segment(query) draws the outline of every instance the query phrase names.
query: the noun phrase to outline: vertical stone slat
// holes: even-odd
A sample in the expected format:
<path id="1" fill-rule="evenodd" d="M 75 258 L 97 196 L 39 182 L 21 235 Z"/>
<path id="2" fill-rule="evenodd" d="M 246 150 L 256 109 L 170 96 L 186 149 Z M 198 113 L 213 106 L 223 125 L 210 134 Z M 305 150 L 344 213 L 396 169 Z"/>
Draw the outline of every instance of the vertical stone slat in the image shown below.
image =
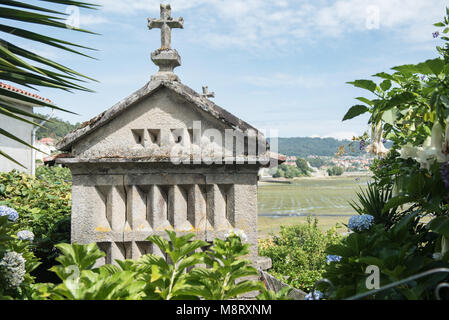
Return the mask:
<path id="1" fill-rule="evenodd" d="M 162 186 L 153 185 L 150 189 L 149 193 L 150 203 L 150 207 L 151 211 L 149 216 L 150 218 L 150 224 L 154 231 L 162 231 L 166 229 L 173 229 L 168 220 L 168 190 Z"/>
<path id="2" fill-rule="evenodd" d="M 222 231 L 224 230 L 227 231 L 232 227 L 228 219 L 228 198 L 227 189 L 228 189 L 226 185 L 218 185 L 216 189 L 216 197 L 215 201 L 216 215 L 216 219 L 217 223 L 216 224 L 215 229 Z"/>
<path id="3" fill-rule="evenodd" d="M 127 188 L 127 226 L 130 230 L 125 227 L 125 231 L 151 231 L 151 229 L 148 219 L 147 221 L 148 190 L 147 188 L 135 186 L 134 185 Z"/>
<path id="4" fill-rule="evenodd" d="M 188 197 L 188 214 L 187 218 L 189 222 L 193 225 L 198 236 L 205 233 L 207 230 L 212 228 L 207 218 L 207 202 L 206 185 L 199 185 L 195 184 L 189 188 Z"/>
<path id="5" fill-rule="evenodd" d="M 107 209 L 109 216 L 109 220 L 113 231 L 123 232 L 125 226 L 126 216 L 126 200 L 125 191 L 123 186 L 114 186 L 111 191 L 110 196 L 107 203 Z"/>
<path id="6" fill-rule="evenodd" d="M 112 242 L 111 245 L 108 259 L 110 264 L 116 264 L 115 259 L 124 260 L 127 258 L 128 252 L 130 253 L 131 249 L 129 245 L 129 243 L 122 242 L 120 243 Z"/>
<path id="7" fill-rule="evenodd" d="M 234 184 L 230 190 L 233 198 L 231 203 L 234 214 L 235 228 L 243 230 L 248 237 L 247 241 L 252 244 L 250 248 L 250 253 L 251 259 L 256 259 L 257 255 L 257 183 L 252 184 Z"/>
<path id="8" fill-rule="evenodd" d="M 169 220 L 173 227 L 176 232 L 193 231 L 193 226 L 188 220 L 188 194 L 186 188 L 188 187 L 182 187 L 178 185 L 173 185 L 169 187 L 168 202 L 168 210 Z"/>
<path id="9" fill-rule="evenodd" d="M 88 193 L 92 200 L 92 204 L 94 209 L 99 213 L 95 214 L 94 223 L 95 224 L 94 229 L 95 231 L 104 232 L 108 232 L 112 230 L 110 219 L 110 209 L 108 206 L 108 204 L 112 187 L 108 186 L 98 186 L 90 188 L 95 189 Z"/>

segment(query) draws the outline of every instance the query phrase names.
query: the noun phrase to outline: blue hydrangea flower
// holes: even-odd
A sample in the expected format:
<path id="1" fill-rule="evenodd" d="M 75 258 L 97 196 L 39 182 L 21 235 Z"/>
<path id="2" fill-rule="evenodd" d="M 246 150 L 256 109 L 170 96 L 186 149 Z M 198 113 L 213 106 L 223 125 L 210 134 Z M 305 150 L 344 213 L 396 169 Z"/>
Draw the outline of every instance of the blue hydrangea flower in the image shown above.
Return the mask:
<path id="1" fill-rule="evenodd" d="M 8 220 L 14 222 L 18 219 L 19 215 L 18 215 L 17 211 L 9 207 L 5 206 L 0 206 L 0 216 L 8 216 Z"/>
<path id="2" fill-rule="evenodd" d="M 312 296 L 312 292 L 308 293 L 304 298 L 304 300 L 318 300 L 322 299 L 324 295 L 323 294 L 321 291 L 317 290 L 315 290 L 313 295 Z"/>
<path id="3" fill-rule="evenodd" d="M 349 219 L 348 226 L 350 230 L 355 231 L 360 231 L 367 230 L 372 226 L 374 219 L 375 218 L 371 215 L 364 214 L 364 215 L 353 216 Z"/>
<path id="4" fill-rule="evenodd" d="M 11 289 L 15 289 L 19 287 L 22 282 L 24 281 L 24 277 L 26 273 L 25 266 L 25 260 L 20 253 L 12 252 L 6 252 L 0 262 L 0 277 L 5 286 Z"/>
<path id="5" fill-rule="evenodd" d="M 32 232 L 28 230 L 22 230 L 17 233 L 17 237 L 21 240 L 26 241 L 32 241 L 34 240 L 34 236 L 33 232 Z"/>
<path id="6" fill-rule="evenodd" d="M 341 256 L 337 255 L 327 255 L 326 260 L 327 263 L 334 262 L 339 262 L 342 258 Z"/>

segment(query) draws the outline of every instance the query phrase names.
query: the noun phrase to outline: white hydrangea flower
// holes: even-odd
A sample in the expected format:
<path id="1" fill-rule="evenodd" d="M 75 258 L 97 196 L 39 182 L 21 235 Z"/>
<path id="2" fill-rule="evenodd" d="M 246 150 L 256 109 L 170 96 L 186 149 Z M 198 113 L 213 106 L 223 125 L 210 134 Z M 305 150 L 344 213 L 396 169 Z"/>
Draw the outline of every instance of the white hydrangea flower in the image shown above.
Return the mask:
<path id="1" fill-rule="evenodd" d="M 4 281 L 7 287 L 13 289 L 18 288 L 23 281 L 26 273 L 25 266 L 25 260 L 20 253 L 12 252 L 6 252 L 0 262 L 0 276 Z"/>
<path id="2" fill-rule="evenodd" d="M 17 238 L 18 236 L 19 240 L 28 241 L 32 241 L 34 240 L 34 236 L 33 232 L 32 232 L 28 230 L 22 230 L 17 233 Z"/>
<path id="3" fill-rule="evenodd" d="M 230 229 L 225 235 L 226 239 L 227 238 L 231 236 L 238 236 L 241 240 L 246 241 L 247 241 L 247 236 L 243 230 L 239 229 Z"/>

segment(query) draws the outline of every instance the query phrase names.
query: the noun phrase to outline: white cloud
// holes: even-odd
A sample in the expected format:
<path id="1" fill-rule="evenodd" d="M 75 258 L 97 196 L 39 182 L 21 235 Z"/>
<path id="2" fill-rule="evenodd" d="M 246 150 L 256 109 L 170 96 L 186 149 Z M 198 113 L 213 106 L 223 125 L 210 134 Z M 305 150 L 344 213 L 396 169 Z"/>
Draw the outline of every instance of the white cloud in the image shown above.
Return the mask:
<path id="1" fill-rule="evenodd" d="M 357 133 L 353 131 L 335 131 L 337 132 L 333 132 L 323 135 L 322 138 L 327 138 L 329 137 L 334 138 L 338 140 L 352 140 L 353 137 L 356 137 L 360 135 L 360 133 Z"/>
<path id="2" fill-rule="evenodd" d="M 371 19 L 366 8 L 377 8 L 378 14 L 379 30 L 388 32 L 402 40 L 413 42 L 431 41 L 432 24 L 442 18 L 444 8 L 447 4 L 445 0 L 340 0 L 336 1 L 328 0 L 287 1 L 251 0 L 171 0 L 170 3 L 175 17 L 185 14 L 191 18 L 185 22 L 196 36 L 192 40 L 218 48 L 228 47 L 267 48 L 281 49 L 289 44 L 295 44 L 305 40 L 321 40 L 330 37 L 337 37 L 356 32 L 375 32 L 367 28 L 367 19 Z M 157 16 L 159 9 L 159 0 L 96 0 L 103 5 L 103 10 L 120 14 L 133 14 L 144 11 Z"/>
<path id="3" fill-rule="evenodd" d="M 84 26 L 88 26 L 102 24 L 108 23 L 110 22 L 105 16 L 99 15 L 92 15 L 86 14 L 82 13 L 84 14 L 80 14 L 80 27 L 83 28 Z"/>
<path id="4" fill-rule="evenodd" d="M 252 76 L 244 76 L 242 80 L 246 83 L 256 87 L 261 87 L 265 88 L 272 87 L 299 87 L 308 89 L 328 87 L 328 83 L 324 75 L 316 76 L 310 76 L 294 75 L 283 73 L 277 73 L 272 75 Z"/>

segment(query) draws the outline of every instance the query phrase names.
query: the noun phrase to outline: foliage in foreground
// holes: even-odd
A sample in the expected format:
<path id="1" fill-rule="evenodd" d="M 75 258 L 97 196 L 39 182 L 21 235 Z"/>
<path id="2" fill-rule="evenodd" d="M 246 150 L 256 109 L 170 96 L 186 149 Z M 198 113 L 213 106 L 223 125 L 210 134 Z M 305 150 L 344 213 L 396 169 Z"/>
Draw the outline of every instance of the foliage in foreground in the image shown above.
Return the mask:
<path id="1" fill-rule="evenodd" d="M 259 241 L 259 254 L 272 258 L 272 269 L 269 270 L 270 274 L 278 278 L 285 283 L 307 292 L 311 290 L 315 282 L 321 279 L 326 265 L 326 255 L 325 251 L 328 246 L 336 243 L 340 240 L 335 227 L 324 233 L 317 226 L 318 221 L 308 216 L 307 223 L 285 227 L 281 227 L 280 235 L 275 235 Z"/>
<path id="2" fill-rule="evenodd" d="M 288 290 L 278 293 L 267 291 L 262 281 L 247 279 L 258 275 L 257 270 L 250 265 L 252 262 L 243 258 L 249 253 L 249 244 L 243 244 L 237 232 L 231 232 L 225 240 L 215 239 L 213 245 L 201 240 L 192 240 L 194 233 L 177 237 L 175 232 L 167 230 L 168 239 L 160 236 L 151 236 L 146 239 L 157 246 L 163 255 L 149 254 L 143 255 L 137 260 L 117 260 L 112 264 L 106 264 L 96 268 L 97 260 L 105 257 L 105 253 L 100 250 L 96 244 L 83 245 L 73 244 L 60 244 L 56 245 L 62 254 L 55 259 L 59 264 L 52 267 L 51 271 L 62 281 L 58 284 L 50 283 L 36 283 L 30 273 L 40 264 L 31 249 L 33 240 L 32 233 L 16 233 L 18 214 L 14 209 L 3 206 L 0 210 L 0 299 L 75 300 L 132 300 L 149 299 L 153 300 L 206 299 L 221 300 L 238 298 L 242 295 L 252 292 L 259 292 L 259 299 L 277 298 L 284 299 L 288 296 Z"/>
<path id="3" fill-rule="evenodd" d="M 255 291 L 261 291 L 259 298 L 278 296 L 284 299 L 289 291 L 284 291 L 280 296 L 266 290 L 262 282 L 246 279 L 259 273 L 251 266 L 250 261 L 241 258 L 248 253 L 249 244 L 243 244 L 239 236 L 232 233 L 224 240 L 215 239 L 213 245 L 204 251 L 200 250 L 210 244 L 201 240 L 192 240 L 195 234 L 188 234 L 177 238 L 175 232 L 167 230 L 168 240 L 159 236 L 151 236 L 147 239 L 154 244 L 168 257 L 168 261 L 161 256 L 153 254 L 144 255 L 137 260 L 116 261 L 114 265 L 108 264 L 95 268 L 96 260 L 105 256 L 95 244 L 88 245 L 66 244 L 57 245 L 63 254 L 56 260 L 62 264 L 51 268 L 62 280 L 62 284 L 39 284 L 35 286 L 34 299 L 115 300 L 119 299 L 168 300 L 189 300 L 206 299 L 217 300 L 234 299 L 244 294 Z M 205 267 L 197 266 L 202 263 Z"/>

